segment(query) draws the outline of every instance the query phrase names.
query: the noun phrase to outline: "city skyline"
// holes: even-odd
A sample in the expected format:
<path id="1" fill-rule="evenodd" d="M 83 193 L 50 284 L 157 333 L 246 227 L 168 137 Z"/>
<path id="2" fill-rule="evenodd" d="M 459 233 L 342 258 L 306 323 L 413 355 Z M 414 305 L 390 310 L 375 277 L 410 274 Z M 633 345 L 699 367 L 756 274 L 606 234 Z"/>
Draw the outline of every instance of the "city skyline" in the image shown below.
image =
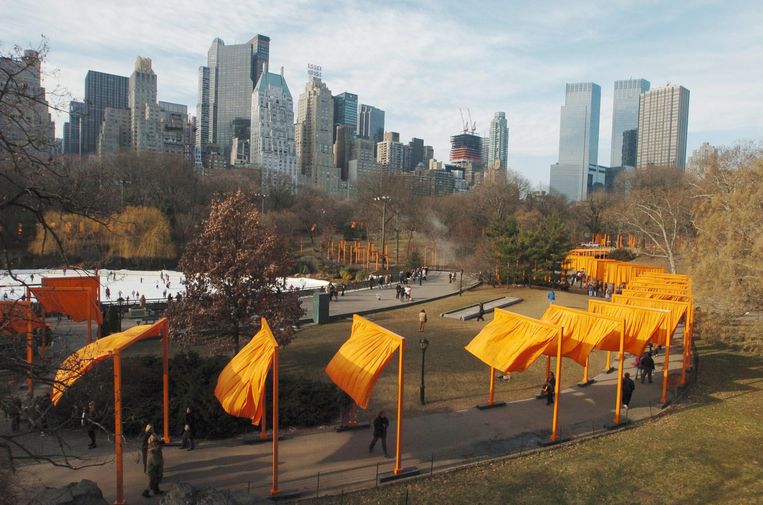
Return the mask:
<path id="1" fill-rule="evenodd" d="M 206 64 L 210 41 L 217 37 L 232 45 L 262 33 L 272 40 L 270 59 L 272 68 L 284 66 L 286 79 L 299 89 L 307 80 L 307 63 L 323 65 L 323 80 L 333 90 L 353 90 L 360 103 L 373 104 L 386 112 L 386 129 L 400 132 L 402 138 L 420 137 L 434 146 L 436 159 L 447 160 L 450 137 L 460 131 L 459 107 L 470 109 L 480 135 L 487 135 L 493 112 L 504 110 L 512 129 L 510 167 L 535 183 L 549 184 L 549 166 L 557 160 L 559 133 L 558 109 L 566 82 L 596 82 L 602 85 L 599 160 L 609 160 L 614 80 L 644 76 L 655 87 L 677 82 L 692 90 L 687 151 L 691 152 L 705 141 L 717 146 L 763 138 L 763 128 L 755 112 L 763 107 L 756 85 L 763 70 L 745 64 L 763 49 L 761 30 L 756 24 L 762 8 L 737 2 L 670 3 L 647 9 L 640 5 L 593 3 L 582 6 L 560 6 L 543 11 L 529 3 L 515 3 L 509 10 L 492 3 L 490 19 L 455 3 L 445 9 L 427 1 L 411 7 L 394 2 L 382 5 L 347 2 L 317 5 L 306 2 L 251 7 L 252 15 L 217 4 L 183 9 L 139 2 L 126 6 L 110 2 L 87 6 L 87 17 L 66 4 L 19 1 L 5 16 L 2 45 L 6 52 L 13 46 L 38 47 L 40 39 L 29 34 L 46 34 L 50 47 L 44 84 L 49 91 L 58 83 L 71 93 L 63 102 L 83 99 L 85 74 L 90 70 L 128 76 L 136 55 L 151 58 L 159 81 L 159 99 L 187 105 L 194 115 L 198 98 L 198 68 Z M 61 138 L 67 114 L 56 114 L 56 136 Z M 632 29 L 614 32 L 606 27 L 626 24 Z M 575 33 L 560 44 L 559 33 Z M 91 19 L 102 19 L 104 27 L 93 26 Z M 457 70 L 452 62 L 466 62 Z"/>

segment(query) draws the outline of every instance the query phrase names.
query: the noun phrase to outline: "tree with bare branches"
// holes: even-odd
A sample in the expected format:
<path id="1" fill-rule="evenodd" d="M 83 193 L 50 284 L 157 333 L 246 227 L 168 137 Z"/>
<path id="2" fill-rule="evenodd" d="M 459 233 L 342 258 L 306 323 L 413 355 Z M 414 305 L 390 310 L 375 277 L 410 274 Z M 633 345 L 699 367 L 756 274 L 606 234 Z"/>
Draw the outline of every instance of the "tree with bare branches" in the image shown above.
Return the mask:
<path id="1" fill-rule="evenodd" d="M 297 295 L 287 291 L 284 278 L 291 273 L 291 257 L 280 236 L 262 222 L 257 203 L 240 191 L 225 196 L 220 196 L 212 202 L 210 213 L 197 236 L 189 243 L 180 261 L 180 267 L 186 278 L 186 293 L 181 302 L 176 304 L 171 312 L 171 323 L 175 332 L 186 342 L 207 344 L 225 349 L 239 349 L 241 338 L 247 338 L 254 334 L 259 326 L 261 317 L 266 317 L 280 344 L 288 344 L 292 337 L 301 312 Z"/>

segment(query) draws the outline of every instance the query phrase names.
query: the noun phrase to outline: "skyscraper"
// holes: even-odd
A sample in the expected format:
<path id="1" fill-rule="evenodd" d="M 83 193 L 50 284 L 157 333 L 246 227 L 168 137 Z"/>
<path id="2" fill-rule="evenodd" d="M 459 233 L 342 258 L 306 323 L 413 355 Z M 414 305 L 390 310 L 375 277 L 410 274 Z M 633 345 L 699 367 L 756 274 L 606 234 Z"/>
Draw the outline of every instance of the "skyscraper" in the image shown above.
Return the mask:
<path id="1" fill-rule="evenodd" d="M 300 183 L 320 188 L 328 192 L 332 191 L 333 185 L 336 181 L 334 177 L 333 164 L 333 99 L 330 89 L 317 77 L 312 75 L 306 84 L 304 92 L 299 96 L 297 118 L 295 128 L 295 139 L 297 158 L 297 171 Z"/>
<path id="2" fill-rule="evenodd" d="M 82 120 L 82 154 L 89 154 L 97 152 L 97 145 L 106 108 L 123 109 L 128 109 L 128 96 L 129 78 L 90 70 L 86 75 L 85 82 L 85 97 L 84 101 L 87 107 L 86 113 Z"/>
<path id="3" fill-rule="evenodd" d="M 591 82 L 585 83 L 567 83 L 566 88 L 565 105 L 561 106 L 559 156 L 559 162 L 551 166 L 550 175 L 550 189 L 575 201 L 587 198 L 589 183 L 588 179 L 589 167 L 597 165 L 598 157 L 599 124 L 601 91 L 600 86 Z"/>
<path id="4" fill-rule="evenodd" d="M 639 96 L 650 89 L 650 82 L 644 79 L 615 80 L 614 88 L 610 167 L 623 166 L 623 152 L 624 132 L 638 128 L 639 106 Z"/>
<path id="5" fill-rule="evenodd" d="M 358 95 L 351 93 L 345 92 L 333 97 L 334 101 L 334 125 L 346 125 L 351 127 L 353 135 L 357 134 L 358 120 Z"/>
<path id="6" fill-rule="evenodd" d="M 85 102 L 71 101 L 69 108 L 69 121 L 64 124 L 63 141 L 63 150 L 64 154 L 77 155 L 83 154 L 82 135 L 82 127 L 83 119 L 86 113 L 87 108 Z"/>
<path id="7" fill-rule="evenodd" d="M 266 189 L 274 176 L 281 174 L 288 176 L 294 185 L 297 181 L 297 164 L 293 104 L 292 96 L 284 78 L 282 69 L 281 74 L 263 72 L 252 94 L 252 106 L 250 148 L 251 162 L 260 166 L 263 172 L 263 185 Z"/>
<path id="8" fill-rule="evenodd" d="M 160 101 L 158 103 L 161 116 L 161 126 L 162 152 L 169 153 L 183 157 L 193 162 L 193 154 L 194 142 L 192 125 L 189 121 L 187 107 L 186 105 L 168 102 Z"/>
<path id="9" fill-rule="evenodd" d="M 199 68 L 199 120 L 198 149 L 202 155 L 206 154 L 209 146 L 214 146 L 224 159 L 230 158 L 232 140 L 236 126 L 242 124 L 240 120 L 251 121 L 252 93 L 269 60 L 269 36 L 257 35 L 244 44 L 226 46 L 221 39 L 215 38 L 208 52 L 208 66 Z"/>
<path id="10" fill-rule="evenodd" d="M 370 105 L 362 104 L 360 110 L 358 128 L 358 137 L 368 139 L 378 143 L 382 141 L 384 136 L 385 116 L 384 111 Z"/>
<path id="11" fill-rule="evenodd" d="M 355 134 L 351 125 L 336 124 L 334 137 L 335 139 L 333 146 L 334 166 L 339 169 L 340 174 L 340 178 L 344 181 L 348 180 L 349 172 L 349 163 L 352 155 L 353 141 Z"/>
<path id="12" fill-rule="evenodd" d="M 406 169 L 410 170 L 414 170 L 419 163 L 423 163 L 424 159 L 424 143 L 423 139 L 413 137 L 409 143 L 410 151 L 410 162 Z"/>
<path id="13" fill-rule="evenodd" d="M 506 169 L 508 165 L 508 145 L 509 131 L 505 112 L 496 112 L 490 124 L 487 160 L 487 166 L 493 167 L 497 160 L 501 162 L 501 166 Z"/>
<path id="14" fill-rule="evenodd" d="M 152 68 L 151 58 L 144 58 L 136 57 L 135 68 L 129 79 L 128 103 L 131 113 L 131 127 L 132 147 L 139 151 L 162 152 L 161 120 L 161 112 L 157 100 L 157 77 Z"/>
<path id="15" fill-rule="evenodd" d="M 638 146 L 636 168 L 642 168 L 652 165 L 671 166 L 684 169 L 686 162 L 686 157 L 688 126 L 689 90 L 679 85 L 669 85 L 664 87 L 653 89 L 644 93 L 640 97 L 638 129 Z"/>

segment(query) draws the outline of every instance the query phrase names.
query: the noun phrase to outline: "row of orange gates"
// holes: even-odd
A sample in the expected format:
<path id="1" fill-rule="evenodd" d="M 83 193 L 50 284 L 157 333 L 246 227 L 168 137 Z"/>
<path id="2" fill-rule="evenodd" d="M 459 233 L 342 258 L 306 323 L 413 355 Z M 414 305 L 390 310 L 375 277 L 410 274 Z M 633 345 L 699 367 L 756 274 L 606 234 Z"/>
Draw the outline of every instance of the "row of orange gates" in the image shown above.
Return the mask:
<path id="1" fill-rule="evenodd" d="M 622 281 L 628 286 L 610 300 L 589 300 L 588 312 L 551 304 L 539 320 L 496 308 L 494 319 L 483 328 L 465 348 L 490 368 L 487 406 L 495 404 L 494 384 L 496 372 L 506 374 L 523 372 L 542 356 L 546 356 L 547 375 L 551 367 L 551 358 L 555 357 L 555 396 L 550 439 L 555 442 L 559 436 L 560 387 L 562 374 L 562 358 L 569 358 L 585 367 L 584 380 L 588 380 L 588 356 L 595 350 L 607 351 L 608 368 L 611 352 L 616 352 L 618 361 L 614 424 L 620 424 L 624 354 L 641 355 L 648 343 L 666 346 L 661 401 L 666 403 L 671 341 L 679 323 L 684 320 L 682 364 L 680 382 L 685 385 L 693 334 L 694 308 L 691 279 L 685 275 L 663 273 L 662 269 L 632 264 L 624 271 Z M 405 474 L 401 461 L 403 434 L 403 399 L 405 338 L 358 315 L 354 315 L 351 334 L 325 368 L 328 376 L 362 408 L 366 408 L 376 382 L 394 353 L 398 352 L 397 422 L 394 474 Z M 265 384 L 268 373 L 272 373 L 272 497 L 280 494 L 278 479 L 278 388 L 279 346 L 267 322 L 263 317 L 259 331 L 226 366 L 219 376 L 215 393 L 223 408 L 231 415 L 250 419 L 265 431 Z M 169 442 L 168 417 L 168 324 L 165 318 L 152 325 L 141 325 L 90 343 L 67 358 L 56 374 L 51 400 L 56 405 L 65 391 L 97 363 L 114 357 L 115 435 L 117 504 L 124 504 L 121 405 L 121 352 L 138 340 L 161 335 L 163 344 L 163 390 L 164 442 Z"/>
<path id="2" fill-rule="evenodd" d="M 363 265 L 367 271 L 373 265 L 375 271 L 378 271 L 381 263 L 382 268 L 386 270 L 390 269 L 389 244 L 384 243 L 383 252 L 380 246 L 370 241 L 357 240 L 341 240 L 337 241 L 329 240 L 321 244 L 327 258 L 344 265 Z M 435 247 L 425 247 L 423 251 L 422 260 L 423 264 L 428 265 L 437 265 L 437 251 Z"/>

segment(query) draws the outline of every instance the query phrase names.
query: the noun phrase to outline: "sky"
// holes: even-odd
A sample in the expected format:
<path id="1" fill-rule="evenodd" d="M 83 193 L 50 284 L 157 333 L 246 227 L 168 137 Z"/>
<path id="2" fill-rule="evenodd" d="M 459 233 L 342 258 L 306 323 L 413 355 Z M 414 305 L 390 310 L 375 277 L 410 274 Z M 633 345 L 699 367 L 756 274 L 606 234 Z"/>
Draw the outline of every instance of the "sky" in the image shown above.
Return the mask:
<path id="1" fill-rule="evenodd" d="M 400 1 L 214 0 L 128 1 L 0 0 L 0 51 L 6 53 L 15 46 L 38 47 L 44 35 L 49 48 L 45 69 L 45 87 L 66 110 L 69 99 L 83 99 L 85 74 L 89 69 L 130 76 L 136 56 L 150 57 L 158 77 L 159 100 L 187 104 L 194 113 L 198 99 L 198 67 L 205 65 L 212 40 L 218 36 L 227 44 L 244 43 L 258 33 L 270 36 L 270 71 L 278 72 L 282 66 L 295 103 L 307 80 L 308 62 L 323 67 L 323 79 L 334 95 L 346 91 L 358 94 L 360 102 L 386 110 L 386 130 L 400 132 L 402 142 L 417 136 L 434 147 L 436 159 L 447 160 L 450 136 L 462 131 L 460 109 L 476 123 L 478 133 L 486 137 L 494 112 L 505 111 L 509 122 L 509 167 L 539 186 L 548 185 L 549 166 L 557 160 L 560 112 L 567 82 L 596 82 L 602 89 L 598 161 L 606 166 L 610 158 L 612 96 L 614 80 L 645 77 L 654 88 L 669 83 L 682 85 L 691 91 L 687 156 L 704 141 L 720 147 L 763 139 L 763 64 L 763 2 L 730 0 L 720 1 L 524 1 L 466 2 L 449 0 L 408 2 Z M 57 136 L 61 136 L 66 114 L 55 115 Z"/>

